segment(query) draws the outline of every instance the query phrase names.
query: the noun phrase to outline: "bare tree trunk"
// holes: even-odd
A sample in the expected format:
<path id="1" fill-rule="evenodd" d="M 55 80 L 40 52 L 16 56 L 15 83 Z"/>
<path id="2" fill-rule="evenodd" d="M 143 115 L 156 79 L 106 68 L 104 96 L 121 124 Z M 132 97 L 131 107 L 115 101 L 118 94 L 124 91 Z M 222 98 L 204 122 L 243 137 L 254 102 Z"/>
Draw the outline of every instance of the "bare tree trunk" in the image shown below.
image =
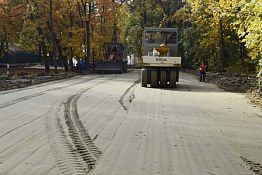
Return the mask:
<path id="1" fill-rule="evenodd" d="M 6 40 L 7 36 L 6 32 L 4 33 L 4 37 L 1 41 L 0 46 L 0 56 L 3 56 L 4 54 L 4 44 L 8 42 Z"/>
<path id="2" fill-rule="evenodd" d="M 114 17 L 113 21 L 112 36 L 112 40 L 111 38 L 112 42 L 118 42 L 118 38 L 117 33 L 118 33 L 117 24 L 117 16 L 116 15 L 118 14 L 115 13 L 113 19 Z M 114 4 L 113 8 L 115 9 L 113 11 L 115 12 L 116 10 L 116 5 Z M 115 0 L 113 0 L 113 3 L 115 3 Z"/>
<path id="3" fill-rule="evenodd" d="M 71 46 L 70 50 L 70 54 L 69 65 L 69 70 L 72 71 L 73 69 L 73 49 Z"/>
<path id="4" fill-rule="evenodd" d="M 221 16 L 219 20 L 220 32 L 220 46 L 221 52 L 220 54 L 222 66 L 222 70 L 224 70 L 225 66 L 225 47 L 224 36 L 223 29 L 222 18 Z"/>
<path id="5" fill-rule="evenodd" d="M 262 57 L 261 55 L 259 62 L 259 67 L 258 82 L 259 90 L 258 90 L 260 95 L 262 96 Z"/>
<path id="6" fill-rule="evenodd" d="M 7 61 L 8 64 L 10 61 L 8 56 L 9 54 L 9 44 L 7 40 L 6 41 L 6 51 L 4 53 L 5 57 Z"/>
<path id="7" fill-rule="evenodd" d="M 45 68 L 45 73 L 49 74 L 50 72 L 49 59 L 47 55 L 47 50 L 45 46 L 43 45 L 42 50 L 43 52 L 43 56 Z"/>
<path id="8" fill-rule="evenodd" d="M 71 45 L 70 49 L 70 53 L 69 66 L 71 72 L 73 69 L 73 59 L 74 55 L 73 51 L 73 47 Z M 70 25 L 72 31 L 73 25 L 73 16 L 71 11 L 70 14 Z M 71 41 L 73 37 L 73 33 L 71 32 L 69 34 L 70 36 Z"/>
<path id="9" fill-rule="evenodd" d="M 55 48 L 53 46 L 53 57 L 55 70 L 55 74 L 59 73 L 58 72 L 58 68 L 57 70 L 58 64 L 57 60 L 58 62 L 57 57 L 57 53 Z"/>
<path id="10" fill-rule="evenodd" d="M 62 56 L 63 66 L 64 64 L 64 69 L 66 73 L 69 71 L 68 61 L 66 57 L 67 56 Z"/>
<path id="11" fill-rule="evenodd" d="M 51 35 L 51 38 L 52 42 L 55 47 L 55 48 L 58 52 L 59 57 L 60 57 L 63 62 L 65 74 L 66 73 L 69 71 L 68 64 L 67 60 L 65 56 L 63 56 L 63 53 L 60 45 L 59 44 L 53 29 L 53 4 L 52 0 L 49 0 L 50 4 L 50 19 L 48 25 L 49 30 Z"/>
<path id="12" fill-rule="evenodd" d="M 86 35 L 87 33 L 86 38 L 87 36 L 86 40 L 87 39 L 86 51 L 87 61 L 86 59 L 87 63 L 87 69 L 89 72 L 90 63 L 90 59 L 91 51 L 90 53 L 91 47 L 90 49 L 91 45 L 91 40 L 90 27 L 91 15 L 92 11 L 91 13 L 92 9 L 92 4 L 91 0 L 89 0 L 88 5 L 88 19 L 86 21 Z"/>
<path id="13" fill-rule="evenodd" d="M 117 31 L 118 30 L 117 27 L 116 21 L 116 17 L 114 18 L 113 27 L 112 38 L 112 42 L 118 42 Z"/>

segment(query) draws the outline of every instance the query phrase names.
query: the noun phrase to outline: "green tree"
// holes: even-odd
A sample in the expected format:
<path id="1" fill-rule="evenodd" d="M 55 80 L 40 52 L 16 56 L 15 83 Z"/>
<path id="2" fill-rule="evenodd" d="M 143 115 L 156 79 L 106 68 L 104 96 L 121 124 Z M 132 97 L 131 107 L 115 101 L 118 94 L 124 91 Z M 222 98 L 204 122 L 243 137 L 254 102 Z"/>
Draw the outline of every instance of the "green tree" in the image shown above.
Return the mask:
<path id="1" fill-rule="evenodd" d="M 241 30 L 241 26 L 239 24 L 246 26 L 252 26 L 245 23 L 243 19 L 238 17 L 244 16 L 240 13 L 245 9 L 245 5 L 251 8 L 246 1 L 244 2 L 220 0 L 221 1 L 201 0 L 187 0 L 184 8 L 180 10 L 175 14 L 175 18 L 181 31 L 182 42 L 181 43 L 184 55 L 186 61 L 193 62 L 191 66 L 203 60 L 208 59 L 212 69 L 216 70 L 247 71 L 254 70 L 255 61 L 250 61 L 247 56 L 253 53 L 259 53 L 258 49 L 259 45 L 257 43 L 253 45 L 247 42 L 248 35 L 253 35 L 258 36 L 255 33 L 247 32 L 247 29 Z M 251 7 L 254 9 L 249 9 L 249 11 L 259 9 L 259 2 L 254 6 Z M 255 24 L 260 24 L 259 19 L 254 19 L 253 22 L 256 21 Z M 259 37 L 255 38 L 254 36 L 250 37 L 259 42 Z M 256 18 L 254 14 L 252 18 Z M 254 46 L 257 46 L 256 50 Z"/>

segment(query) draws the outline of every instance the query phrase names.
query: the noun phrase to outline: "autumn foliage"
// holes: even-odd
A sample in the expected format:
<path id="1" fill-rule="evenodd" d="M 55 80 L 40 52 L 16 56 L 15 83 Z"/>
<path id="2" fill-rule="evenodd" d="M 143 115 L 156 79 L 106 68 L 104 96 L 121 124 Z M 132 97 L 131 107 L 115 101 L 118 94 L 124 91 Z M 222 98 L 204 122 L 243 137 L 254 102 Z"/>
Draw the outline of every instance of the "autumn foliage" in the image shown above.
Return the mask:
<path id="1" fill-rule="evenodd" d="M 63 61 L 66 71 L 68 71 L 68 61 L 69 59 L 69 69 L 73 58 L 78 59 L 85 59 L 89 62 L 94 61 L 91 59 L 102 55 L 103 43 L 111 41 L 116 32 L 115 41 L 119 39 L 116 33 L 117 29 L 119 12 L 118 8 L 121 2 L 117 2 L 105 0 L 59 0 L 26 0 L 24 1 L 0 0 L 0 25 L 1 57 L 3 57 L 5 51 L 8 50 L 6 43 L 16 43 L 19 47 L 29 51 L 34 51 L 39 50 L 45 62 L 47 73 L 49 70 L 49 61 L 58 58 Z"/>
<path id="2" fill-rule="evenodd" d="M 42 56 L 48 72 L 49 60 L 54 61 L 58 58 L 63 61 L 66 71 L 72 67 L 72 58 L 79 59 L 85 59 L 88 63 L 92 63 L 95 59 L 103 56 L 103 43 L 111 41 L 118 41 L 124 43 L 128 53 L 141 57 L 142 39 L 143 27 L 177 27 L 180 31 L 180 42 L 181 54 L 183 58 L 183 66 L 191 68 L 203 60 L 209 61 L 210 68 L 214 70 L 241 71 L 247 72 L 254 71 L 262 54 L 262 36 L 261 32 L 262 24 L 262 4 L 261 0 L 255 0 L 251 1 L 247 0 L 220 0 L 216 1 L 210 0 L 97 0 L 0 0 L 0 57 L 3 58 L 8 51 L 8 43 L 15 43 L 20 47 L 29 51 L 34 51 L 38 50 Z"/>

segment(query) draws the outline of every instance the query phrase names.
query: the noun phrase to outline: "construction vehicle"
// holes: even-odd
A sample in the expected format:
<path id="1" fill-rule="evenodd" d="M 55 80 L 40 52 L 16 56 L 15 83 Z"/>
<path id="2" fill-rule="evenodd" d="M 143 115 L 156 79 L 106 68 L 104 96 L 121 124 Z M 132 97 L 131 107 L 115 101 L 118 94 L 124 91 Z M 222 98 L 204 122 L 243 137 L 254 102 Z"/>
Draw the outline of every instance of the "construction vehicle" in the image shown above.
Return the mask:
<path id="1" fill-rule="evenodd" d="M 95 72 L 100 73 L 126 73 L 127 71 L 127 59 L 125 56 L 124 51 L 124 47 L 122 43 L 117 43 L 111 42 L 109 43 L 105 43 L 104 45 L 103 54 L 103 58 L 99 59 L 96 60 L 94 65 L 95 71 Z"/>
<path id="2" fill-rule="evenodd" d="M 144 31 L 143 36 L 143 57 L 142 55 L 143 62 L 143 66 L 141 75 L 142 79 L 142 87 L 147 87 L 148 83 L 152 88 L 159 87 L 163 87 L 163 88 L 167 87 L 174 88 L 179 79 L 179 70 L 181 66 L 181 58 L 178 51 L 178 32 L 177 28 L 150 28 L 146 27 Z"/>

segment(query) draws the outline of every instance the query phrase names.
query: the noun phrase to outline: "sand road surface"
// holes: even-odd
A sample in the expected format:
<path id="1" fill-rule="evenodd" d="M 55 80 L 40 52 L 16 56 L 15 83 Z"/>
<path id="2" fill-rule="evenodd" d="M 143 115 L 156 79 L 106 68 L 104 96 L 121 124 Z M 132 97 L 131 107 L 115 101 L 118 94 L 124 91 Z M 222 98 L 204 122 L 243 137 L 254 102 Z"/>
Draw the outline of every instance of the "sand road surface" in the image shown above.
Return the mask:
<path id="1" fill-rule="evenodd" d="M 142 88 L 139 82 L 140 78 L 139 71 L 135 70 L 124 74 L 88 75 L 75 77 L 68 80 L 62 80 L 10 91 L 0 92 L 0 175 L 81 175 L 198 175 L 262 175 L 262 110 L 250 104 L 243 94 L 225 92 L 212 84 L 198 82 L 196 78 L 189 74 L 181 73 L 179 82 L 176 89 Z"/>

